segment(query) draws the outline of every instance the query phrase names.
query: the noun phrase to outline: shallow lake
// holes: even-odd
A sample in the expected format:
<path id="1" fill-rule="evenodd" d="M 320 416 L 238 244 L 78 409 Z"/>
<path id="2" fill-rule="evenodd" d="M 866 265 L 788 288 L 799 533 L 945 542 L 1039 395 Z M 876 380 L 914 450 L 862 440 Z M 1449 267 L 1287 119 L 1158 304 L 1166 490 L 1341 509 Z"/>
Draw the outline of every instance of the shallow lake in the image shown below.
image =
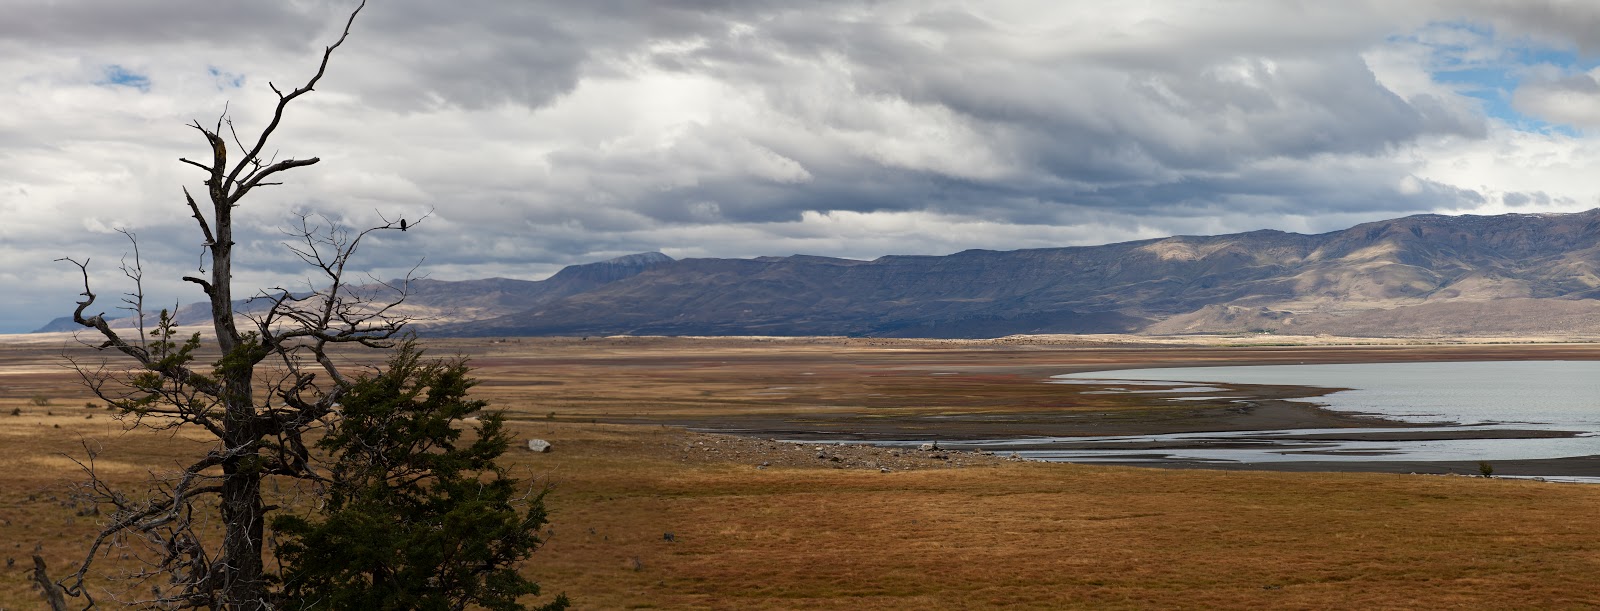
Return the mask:
<path id="1" fill-rule="evenodd" d="M 1519 361 L 1292 365 L 1138 369 L 1055 375 L 1057 383 L 1097 384 L 1130 393 L 1150 393 L 1152 384 L 1172 382 L 1168 401 L 1205 398 L 1247 401 L 1248 387 L 1232 387 L 1229 397 L 1181 394 L 1217 390 L 1193 385 L 1290 385 L 1349 389 L 1305 400 L 1335 410 L 1380 416 L 1403 423 L 1450 423 L 1455 430 L 1574 431 L 1575 437 L 1521 439 L 1513 438 L 1373 441 L 1328 439 L 1350 429 L 1259 431 L 981 442 L 995 451 L 1014 444 L 1036 448 L 1019 452 L 1027 458 L 1076 462 L 1232 461 L 1249 463 L 1304 461 L 1492 461 L 1559 458 L 1600 455 L 1600 361 Z M 1401 425 L 1365 430 L 1403 437 L 1412 433 L 1439 429 Z M 1042 441 L 1061 443 L 1062 450 L 1037 449 Z"/>
<path id="2" fill-rule="evenodd" d="M 1107 380 L 1135 382 L 1172 381 L 1188 384 L 1201 383 L 1309 386 L 1350 389 L 1307 400 L 1335 410 L 1378 415 L 1390 419 L 1411 422 L 1450 422 L 1459 424 L 1518 423 L 1600 430 L 1600 361 L 1499 361 L 1495 362 L 1449 362 L 1244 366 L 1117 370 L 1055 376 L 1059 380 Z"/>

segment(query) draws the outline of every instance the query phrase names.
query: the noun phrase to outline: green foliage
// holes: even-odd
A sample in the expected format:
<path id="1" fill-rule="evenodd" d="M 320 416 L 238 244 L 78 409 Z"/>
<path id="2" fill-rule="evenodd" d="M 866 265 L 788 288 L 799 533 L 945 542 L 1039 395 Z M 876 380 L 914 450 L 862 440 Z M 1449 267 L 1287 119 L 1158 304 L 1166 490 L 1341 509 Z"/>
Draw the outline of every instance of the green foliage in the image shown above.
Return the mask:
<path id="1" fill-rule="evenodd" d="M 284 567 L 281 576 L 285 607 L 295 609 L 461 609 L 470 604 L 493 610 L 526 609 L 517 599 L 538 594 L 540 586 L 517 573 L 517 566 L 539 547 L 538 529 L 547 522 L 542 493 L 528 493 L 496 463 L 512 441 L 499 413 L 484 413 L 476 435 L 468 442 L 454 423 L 480 413 L 487 404 L 465 397 L 473 382 L 464 362 L 424 361 L 420 350 L 409 341 L 400 347 L 382 372 L 360 378 L 341 399 L 342 418 L 317 445 L 332 456 L 332 481 L 320 512 L 312 517 L 280 515 L 271 522 L 281 541 L 276 552 Z M 540 609 L 565 609 L 567 600 L 560 597 Z"/>
<path id="2" fill-rule="evenodd" d="M 1478 466 L 1480 474 L 1484 477 L 1492 477 L 1494 472 L 1493 466 L 1488 461 L 1479 461 Z"/>
<path id="3" fill-rule="evenodd" d="M 181 344 L 175 341 L 177 324 L 174 316 L 165 308 L 160 312 L 158 325 L 148 332 L 153 341 L 147 345 L 153 362 L 150 368 L 154 370 L 161 370 L 186 364 L 193 359 L 193 354 L 200 346 L 200 333 L 194 333 Z"/>
<path id="4" fill-rule="evenodd" d="M 113 409 L 135 414 L 143 414 L 169 399 L 171 393 L 179 389 L 180 383 L 166 373 L 185 367 L 194 360 L 196 351 L 201 347 L 200 333 L 195 333 L 178 343 L 176 318 L 167 309 L 160 311 L 158 324 L 147 332 L 150 340 L 145 346 L 150 358 L 145 370 L 132 373 L 126 381 L 132 392 L 129 396 L 108 401 Z M 208 378 L 197 374 L 192 377 L 191 382 L 209 382 Z"/>

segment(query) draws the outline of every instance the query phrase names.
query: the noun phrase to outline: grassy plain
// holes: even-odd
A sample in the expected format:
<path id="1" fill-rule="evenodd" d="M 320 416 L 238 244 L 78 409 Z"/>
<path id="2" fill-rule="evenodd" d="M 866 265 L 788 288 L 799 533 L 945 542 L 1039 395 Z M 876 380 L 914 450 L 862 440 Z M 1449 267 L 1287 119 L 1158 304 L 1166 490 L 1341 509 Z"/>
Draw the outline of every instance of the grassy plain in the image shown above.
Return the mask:
<path id="1" fill-rule="evenodd" d="M 857 340 L 619 339 L 437 342 L 434 355 L 467 354 L 477 367 L 480 395 L 511 411 L 519 434 L 553 441 L 552 454 L 511 453 L 516 469 L 554 484 L 552 536 L 526 569 L 551 592 L 566 592 L 582 608 L 870 609 L 931 608 L 1551 608 L 1600 606 L 1592 576 L 1600 572 L 1600 486 L 1416 475 L 1169 470 L 992 461 L 929 461 L 884 472 L 812 458 L 812 447 L 699 434 L 666 424 L 789 432 L 855 430 L 884 435 L 938 435 L 954 421 L 953 437 L 984 430 L 1105 432 L 1238 426 L 1253 417 L 1212 406 L 1160 407 L 1123 396 L 1083 395 L 1084 387 L 1038 383 L 1050 374 L 1095 368 L 1168 364 L 1549 358 L 1600 358 L 1596 346 L 1171 347 L 1114 345 L 1083 341 L 945 342 Z M 124 483 L 136 484 L 148 469 L 170 468 L 205 447 L 185 435 L 123 430 L 59 365 L 60 343 L 0 344 L 0 558 L 15 559 L 0 576 L 0 608 L 37 608 L 23 571 L 36 547 L 59 578 L 87 543 L 98 517 L 77 515 L 65 492 L 85 443 L 100 449 L 98 464 Z M 1360 426 L 1360 422 L 1304 410 L 1275 417 Z"/>

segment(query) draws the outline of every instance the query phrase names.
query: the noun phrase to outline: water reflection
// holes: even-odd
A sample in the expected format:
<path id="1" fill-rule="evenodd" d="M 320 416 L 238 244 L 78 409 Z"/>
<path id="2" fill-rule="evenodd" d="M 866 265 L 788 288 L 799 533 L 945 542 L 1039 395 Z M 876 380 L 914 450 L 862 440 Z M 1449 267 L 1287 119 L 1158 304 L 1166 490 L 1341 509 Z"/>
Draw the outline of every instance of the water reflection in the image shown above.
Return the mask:
<path id="1" fill-rule="evenodd" d="M 965 446 L 1015 453 L 1029 459 L 1092 463 L 1247 463 L 1415 461 L 1501 461 L 1557 459 L 1600 455 L 1600 361 L 1519 361 L 1507 362 L 1395 363 L 1141 369 L 1059 375 L 1052 383 L 1097 385 L 1108 393 L 1149 395 L 1152 401 L 1194 401 L 1245 402 L 1251 385 L 1308 386 L 1343 390 L 1306 400 L 1338 411 L 1376 415 L 1403 423 L 1446 423 L 1450 426 L 1218 432 L 1102 437 L 1072 437 L 973 441 Z M 1232 396 L 1196 396 L 1192 393 L 1223 391 Z M 1562 481 L 1596 481 L 1600 478 L 1569 477 Z"/>

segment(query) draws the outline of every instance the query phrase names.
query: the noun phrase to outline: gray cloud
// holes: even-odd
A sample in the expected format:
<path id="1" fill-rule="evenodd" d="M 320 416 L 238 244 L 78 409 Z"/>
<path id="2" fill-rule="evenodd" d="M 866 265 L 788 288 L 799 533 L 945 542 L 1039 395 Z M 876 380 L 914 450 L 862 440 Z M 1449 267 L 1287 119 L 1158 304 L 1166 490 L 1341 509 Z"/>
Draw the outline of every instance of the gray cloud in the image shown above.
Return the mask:
<path id="1" fill-rule="evenodd" d="M 1584 128 L 1600 127 L 1600 83 L 1592 75 L 1580 73 L 1546 78 L 1536 78 L 1518 88 L 1511 101 L 1519 110 L 1548 121 Z"/>
<path id="2" fill-rule="evenodd" d="M 1581 0 L 1552 0 L 1540 2 L 1525 2 L 1514 0 L 1474 0 L 1462 3 L 1456 8 L 1513 36 L 1529 37 L 1545 43 L 1567 48 L 1575 48 L 1587 54 L 1592 54 L 1600 50 L 1600 6 Z"/>
<path id="3" fill-rule="evenodd" d="M 1537 191 L 1533 192 L 1510 192 L 1502 195 L 1502 200 L 1505 205 L 1512 207 L 1519 207 L 1531 205 L 1547 205 L 1553 200 L 1548 194 L 1542 191 Z"/>
<path id="4" fill-rule="evenodd" d="M 1584 48 L 1594 10 L 1580 4 L 1490 2 L 1156 3 L 1148 7 L 1052 2 L 754 1 L 439 2 L 395 0 L 368 5 L 316 93 L 294 106 L 276 142 L 280 155 L 324 158 L 241 207 L 241 284 L 288 283 L 301 276 L 277 229 L 296 211 L 313 210 L 357 227 L 384 215 L 436 215 L 416 232 L 374 239 L 364 253 L 377 276 L 396 275 L 424 256 L 435 277 L 543 276 L 566 264 L 657 248 L 675 256 L 748 256 L 796 252 L 855 257 L 1059 245 L 1264 228 L 1315 231 L 1406 213 L 1568 205 L 1585 195 L 1484 183 L 1475 177 L 1447 180 L 1414 151 L 1477 151 L 1505 135 L 1457 90 L 1428 78 L 1430 46 L 1395 41 L 1420 28 L 1449 34 L 1449 22 L 1487 23 L 1508 33 Z M 0 29 L 0 105 L 18 110 L 0 120 L 0 257 L 9 269 L 32 269 L 66 253 L 93 256 L 110 283 L 123 246 L 115 226 L 139 230 L 155 289 L 167 300 L 198 296 L 175 279 L 195 266 L 199 243 L 177 195 L 198 178 L 174 159 L 204 151 L 188 120 L 212 121 L 226 104 L 242 131 L 260 127 L 272 106 L 267 84 L 302 82 L 354 2 L 218 3 L 183 0 L 106 3 L 29 1 L 16 5 Z M 36 284 L 4 275 L 0 330 L 20 330 L 67 311 L 77 290 L 69 280 Z M 1554 121 L 1585 121 L 1552 101 L 1581 92 L 1585 75 L 1562 74 L 1517 91 L 1517 107 Z M 136 87 L 102 86 L 112 65 L 148 79 Z M 1448 52 L 1463 56 L 1504 39 L 1481 33 Z"/>
<path id="5" fill-rule="evenodd" d="M 322 37 L 331 24 L 331 11 L 339 7 L 328 3 L 221 3 L 202 0 L 130 0 L 107 3 L 83 1 L 17 0 L 7 5 L 9 18 L 0 23 L 0 40 L 32 46 L 46 45 L 52 48 L 96 48 L 111 45 L 183 45 L 201 41 L 242 46 L 260 45 L 282 48 L 293 48 Z"/>

